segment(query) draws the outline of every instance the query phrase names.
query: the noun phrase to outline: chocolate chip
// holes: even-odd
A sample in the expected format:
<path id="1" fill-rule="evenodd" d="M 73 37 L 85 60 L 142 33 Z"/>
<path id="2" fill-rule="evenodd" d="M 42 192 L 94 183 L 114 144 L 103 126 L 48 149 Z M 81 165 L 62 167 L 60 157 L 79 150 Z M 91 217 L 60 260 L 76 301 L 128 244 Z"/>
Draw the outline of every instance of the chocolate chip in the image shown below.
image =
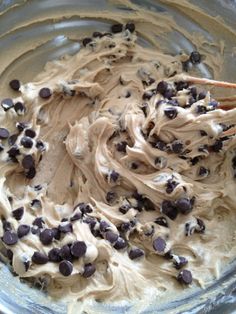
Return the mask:
<path id="1" fill-rule="evenodd" d="M 166 219 L 166 218 L 161 216 L 161 217 L 156 218 L 154 222 L 159 225 L 164 227 L 168 227 L 166 228 L 170 227 L 168 225 L 168 223 Z"/>
<path id="2" fill-rule="evenodd" d="M 36 264 L 46 264 L 49 260 L 47 256 L 48 255 L 46 255 L 43 253 L 37 251 L 35 252 L 34 253 L 32 257 L 32 262 Z"/>
<path id="3" fill-rule="evenodd" d="M 65 261 L 61 261 L 59 265 L 59 269 L 60 273 L 64 276 L 68 276 L 72 273 L 73 269 L 73 265 L 70 261 L 64 260 Z"/>
<path id="4" fill-rule="evenodd" d="M 61 222 L 65 222 L 68 221 L 68 218 L 65 218 L 65 217 L 61 219 Z"/>
<path id="5" fill-rule="evenodd" d="M 18 122 L 17 121 L 16 126 L 20 133 L 21 132 L 27 127 L 27 124 L 22 122 Z"/>
<path id="6" fill-rule="evenodd" d="M 200 63 L 202 58 L 199 52 L 197 51 L 193 51 L 192 53 L 191 51 L 190 57 L 190 59 L 189 57 L 191 63 L 193 64 L 197 64 Z"/>
<path id="7" fill-rule="evenodd" d="M 177 209 L 178 209 L 178 211 L 185 215 L 190 213 L 192 211 L 192 207 L 190 199 L 186 198 L 181 198 L 177 200 L 175 204 Z"/>
<path id="8" fill-rule="evenodd" d="M 219 104 L 216 100 L 211 100 L 208 105 L 212 107 L 213 107 L 213 109 L 217 108 Z"/>
<path id="9" fill-rule="evenodd" d="M 74 209 L 75 210 L 78 206 L 80 210 L 83 215 L 89 213 L 91 213 L 93 210 L 91 206 L 90 205 L 83 202 L 78 204 L 77 204 Z"/>
<path id="10" fill-rule="evenodd" d="M 36 132 L 32 129 L 26 129 L 25 131 L 25 135 L 28 137 L 33 138 L 36 136 Z"/>
<path id="11" fill-rule="evenodd" d="M 19 91 L 20 87 L 20 81 L 16 79 L 14 79 L 9 82 L 9 86 L 15 91 Z"/>
<path id="12" fill-rule="evenodd" d="M 24 207 L 20 207 L 12 211 L 12 214 L 15 219 L 19 221 L 20 220 L 22 219 L 24 212 Z"/>
<path id="13" fill-rule="evenodd" d="M 207 176 L 209 174 L 209 170 L 202 166 L 199 168 L 199 170 L 198 175 L 201 176 Z"/>
<path id="14" fill-rule="evenodd" d="M 12 226 L 11 226 L 10 222 L 6 221 L 8 220 L 3 219 L 2 222 L 3 226 L 3 230 L 6 231 L 11 231 L 12 230 Z"/>
<path id="15" fill-rule="evenodd" d="M 202 92 L 200 92 L 198 96 L 198 100 L 201 100 L 206 98 L 207 93 L 204 91 Z"/>
<path id="16" fill-rule="evenodd" d="M 19 149 L 17 145 L 15 145 L 11 147 L 7 152 L 9 156 L 9 157 L 13 158 L 19 155 L 20 155 L 20 153 Z"/>
<path id="17" fill-rule="evenodd" d="M 59 226 L 58 228 L 61 233 L 66 233 L 73 232 L 73 227 L 71 223 L 66 223 L 59 225 Z"/>
<path id="18" fill-rule="evenodd" d="M 206 114 L 207 110 L 207 108 L 206 107 L 202 105 L 198 105 L 196 108 L 196 112 L 200 114 Z"/>
<path id="19" fill-rule="evenodd" d="M 157 237 L 153 242 L 153 247 L 155 251 L 159 253 L 163 253 L 165 251 L 166 245 L 166 244 L 165 240 L 160 237 Z"/>
<path id="20" fill-rule="evenodd" d="M 126 152 L 126 148 L 128 144 L 126 141 L 122 141 L 118 143 L 117 142 L 116 147 L 117 151 L 122 152 L 126 153 L 124 152 Z"/>
<path id="21" fill-rule="evenodd" d="M 39 238 L 42 243 L 42 244 L 47 245 L 51 244 L 54 237 L 54 234 L 52 230 L 50 229 L 44 229 L 40 234 Z"/>
<path id="22" fill-rule="evenodd" d="M 84 241 L 78 241 L 74 242 L 71 246 L 70 251 L 71 249 L 71 253 L 74 257 L 79 258 L 83 257 L 86 253 L 87 249 L 87 245 L 86 244 Z"/>
<path id="23" fill-rule="evenodd" d="M 139 165 L 135 162 L 132 162 L 131 165 L 131 169 L 135 170 L 138 169 Z"/>
<path id="24" fill-rule="evenodd" d="M 152 98 L 153 94 L 153 92 L 151 91 L 145 91 L 142 97 L 143 100 L 150 100 Z"/>
<path id="25" fill-rule="evenodd" d="M 15 134 L 11 135 L 8 139 L 8 143 L 11 147 L 12 146 L 16 143 L 18 136 L 18 134 Z"/>
<path id="26" fill-rule="evenodd" d="M 25 176 L 27 177 L 25 178 L 32 179 L 34 178 L 36 174 L 36 170 L 35 167 L 30 168 L 28 171 L 27 171 Z"/>
<path id="27" fill-rule="evenodd" d="M 176 140 L 171 144 L 172 150 L 173 152 L 177 154 L 180 154 L 183 150 L 183 143 L 181 141 L 177 140 Z"/>
<path id="28" fill-rule="evenodd" d="M 82 42 L 84 47 L 85 47 L 90 43 L 92 42 L 92 39 L 88 37 L 87 37 L 83 39 Z"/>
<path id="29" fill-rule="evenodd" d="M 92 36 L 95 38 L 101 38 L 103 36 L 102 33 L 98 32 L 94 31 L 96 32 L 93 32 Z"/>
<path id="30" fill-rule="evenodd" d="M 9 131 L 5 128 L 0 128 L 0 139 L 4 139 L 3 140 L 8 138 L 10 135 Z"/>
<path id="31" fill-rule="evenodd" d="M 125 29 L 128 29 L 132 34 L 135 30 L 135 24 L 130 22 L 125 25 Z"/>
<path id="32" fill-rule="evenodd" d="M 92 276 L 95 273 L 96 269 L 95 265 L 90 263 L 84 265 L 84 269 L 82 275 L 84 278 L 88 278 Z"/>
<path id="33" fill-rule="evenodd" d="M 119 228 L 121 232 L 126 232 L 131 228 L 131 224 L 129 222 L 125 222 L 121 224 Z"/>
<path id="34" fill-rule="evenodd" d="M 56 248 L 52 248 L 48 253 L 48 255 L 49 261 L 53 262 L 57 262 L 56 263 L 61 261 L 61 258 L 59 252 L 60 254 L 60 249 Z"/>
<path id="35" fill-rule="evenodd" d="M 196 165 L 200 160 L 200 158 L 199 157 L 195 157 L 191 159 L 191 163 L 192 165 Z"/>
<path id="36" fill-rule="evenodd" d="M 177 91 L 184 90 L 182 89 L 187 89 L 189 87 L 189 83 L 185 81 L 177 81 L 179 82 L 175 82 L 175 86 Z M 193 90 L 193 88 L 197 89 L 194 87 L 192 87 Z"/>
<path id="37" fill-rule="evenodd" d="M 33 168 L 35 164 L 34 159 L 32 156 L 33 155 L 28 155 L 24 156 L 24 157 L 22 161 L 22 166 L 24 169 L 28 169 Z"/>
<path id="38" fill-rule="evenodd" d="M 170 88 L 169 88 L 165 91 L 164 96 L 165 98 L 169 99 L 168 104 L 169 104 L 177 106 L 179 105 L 178 101 L 175 99 L 170 99 L 174 96 L 175 96 L 176 93 L 174 89 Z"/>
<path id="39" fill-rule="evenodd" d="M 50 89 L 46 87 L 42 88 L 41 88 L 39 92 L 39 96 L 43 99 L 47 99 L 51 97 L 52 95 L 52 93 Z"/>
<path id="40" fill-rule="evenodd" d="M 123 25 L 119 23 L 117 24 L 115 24 L 111 26 L 111 29 L 112 33 L 118 33 L 122 32 L 123 28 Z"/>
<path id="41" fill-rule="evenodd" d="M 82 218 L 82 214 L 81 213 L 77 213 L 73 215 L 70 219 L 71 222 L 78 220 L 80 220 Z"/>
<path id="42" fill-rule="evenodd" d="M 162 81 L 158 83 L 156 90 L 157 92 L 163 95 L 165 94 L 168 88 L 168 83 L 166 81 Z"/>
<path id="43" fill-rule="evenodd" d="M 99 227 L 101 232 L 104 232 L 108 230 L 110 226 L 106 221 L 102 220 L 101 222 L 100 220 L 100 226 Z"/>
<path id="44" fill-rule="evenodd" d="M 14 104 L 11 98 L 5 98 L 7 99 L 3 99 L 1 103 L 1 105 L 4 110 L 4 111 L 8 111 L 10 109 L 14 106 Z"/>
<path id="45" fill-rule="evenodd" d="M 22 138 L 20 142 L 23 147 L 28 148 L 32 148 L 33 144 L 33 142 L 31 138 L 29 137 L 25 137 L 27 136 L 23 137 Z"/>
<path id="46" fill-rule="evenodd" d="M 106 201 L 109 203 L 113 203 L 117 198 L 117 194 L 115 192 L 111 191 L 109 191 L 106 196 Z"/>
<path id="47" fill-rule="evenodd" d="M 120 250 L 125 248 L 126 246 L 127 248 L 127 243 L 122 237 L 118 237 L 117 241 L 115 243 L 114 247 L 116 250 Z"/>
<path id="48" fill-rule="evenodd" d="M 206 229 L 205 224 L 200 218 L 196 218 L 197 220 L 198 228 L 196 228 L 196 232 L 203 233 L 204 233 L 205 229 Z"/>
<path id="49" fill-rule="evenodd" d="M 114 243 L 116 242 L 118 238 L 118 234 L 115 233 L 111 231 L 107 231 L 105 234 L 105 239 L 109 241 L 109 242 L 113 244 Z"/>
<path id="50" fill-rule="evenodd" d="M 192 282 L 192 275 L 190 271 L 185 269 L 183 270 L 181 270 L 178 275 L 177 278 L 177 279 L 180 283 L 187 284 L 191 284 Z"/>
<path id="51" fill-rule="evenodd" d="M 7 249 L 6 254 L 7 257 L 11 262 L 13 258 L 13 252 L 9 249 Z"/>
<path id="52" fill-rule="evenodd" d="M 25 224 L 22 224 L 21 226 L 20 224 L 17 230 L 17 234 L 19 238 L 21 238 L 27 235 L 28 233 L 29 235 L 30 230 L 30 226 Z"/>
<path id="53" fill-rule="evenodd" d="M 116 182 L 117 181 L 119 177 L 119 173 L 114 170 L 112 170 L 111 174 L 110 172 L 110 177 L 111 181 Z"/>
<path id="54" fill-rule="evenodd" d="M 35 185 L 34 188 L 35 191 L 39 191 L 42 190 L 42 186 L 39 184 L 40 185 Z"/>
<path id="55" fill-rule="evenodd" d="M 52 232 L 53 232 L 54 239 L 59 240 L 60 240 L 61 234 L 61 233 L 58 228 L 54 228 L 56 227 L 52 228 Z"/>
<path id="56" fill-rule="evenodd" d="M 164 114 L 170 119 L 175 119 L 177 116 L 178 112 L 176 108 L 169 107 L 164 109 Z"/>
<path id="57" fill-rule="evenodd" d="M 42 217 L 36 217 L 32 223 L 32 225 L 37 226 L 39 228 L 43 228 L 43 226 L 45 223 Z"/>
<path id="58" fill-rule="evenodd" d="M 16 233 L 12 231 L 6 230 L 8 231 L 5 231 L 2 239 L 5 244 L 10 246 L 16 244 L 18 240 L 18 237 Z"/>
<path id="59" fill-rule="evenodd" d="M 176 269 L 179 269 L 186 265 L 188 262 L 188 261 L 185 257 L 181 256 L 177 256 L 174 258 L 174 262 L 173 263 Z"/>
<path id="60" fill-rule="evenodd" d="M 119 212 L 123 213 L 121 214 L 126 214 L 129 210 L 131 207 L 129 204 L 123 204 L 125 205 L 121 205 L 119 208 Z"/>
<path id="61" fill-rule="evenodd" d="M 15 112 L 19 115 L 23 115 L 26 111 L 26 109 L 25 105 L 21 102 L 16 102 L 14 106 L 14 108 Z"/>
<path id="62" fill-rule="evenodd" d="M 166 149 L 166 143 L 160 140 L 157 140 L 154 145 L 154 147 L 162 151 L 165 151 Z"/>
<path id="63" fill-rule="evenodd" d="M 211 147 L 212 151 L 214 152 L 218 152 L 223 148 L 223 144 L 221 140 L 216 140 L 215 142 Z"/>
<path id="64" fill-rule="evenodd" d="M 61 259 L 71 261 L 73 260 L 73 257 L 71 253 L 70 246 L 68 245 L 64 245 L 60 250 L 59 256 L 60 254 Z"/>
<path id="65" fill-rule="evenodd" d="M 179 183 L 172 179 L 168 179 L 166 186 L 166 193 L 171 194 Z"/>
<path id="66" fill-rule="evenodd" d="M 139 258 L 143 256 L 144 256 L 144 251 L 138 248 L 134 248 L 130 250 L 129 253 L 129 258 L 132 260 Z"/>
<path id="67" fill-rule="evenodd" d="M 36 147 L 39 151 L 43 152 L 41 151 L 45 151 L 46 147 L 45 149 L 45 144 L 40 140 L 39 139 L 36 143 Z"/>
<path id="68" fill-rule="evenodd" d="M 173 202 L 169 200 L 164 200 L 162 203 L 161 208 L 161 212 L 166 215 L 172 220 L 176 219 L 177 215 L 178 215 L 178 211 Z"/>

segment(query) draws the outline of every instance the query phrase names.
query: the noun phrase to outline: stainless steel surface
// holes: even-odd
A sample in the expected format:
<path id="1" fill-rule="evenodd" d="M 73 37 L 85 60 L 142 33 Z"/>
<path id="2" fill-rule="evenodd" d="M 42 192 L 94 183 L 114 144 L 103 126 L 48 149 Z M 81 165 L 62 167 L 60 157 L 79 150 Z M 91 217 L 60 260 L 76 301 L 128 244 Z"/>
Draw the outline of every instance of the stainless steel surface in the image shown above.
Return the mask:
<path id="1" fill-rule="evenodd" d="M 80 45 L 76 39 L 84 33 L 88 34 L 95 30 L 108 30 L 112 20 L 80 19 L 78 13 L 81 8 L 87 8 L 91 11 L 101 10 L 106 8 L 120 12 L 127 13 L 124 7 L 120 5 L 116 7 L 110 2 L 105 0 L 31 0 L 27 1 L 21 0 L 0 0 L 0 12 L 6 11 L 0 18 L 0 68 L 2 72 L 0 76 L 0 94 L 10 91 L 5 89 L 9 78 L 16 77 L 21 77 L 24 83 L 30 80 L 43 68 L 46 61 L 56 59 L 67 53 L 73 54 L 80 50 Z M 143 313 L 206 313 L 213 309 L 213 313 L 233 313 L 236 306 L 234 295 L 228 296 L 236 287 L 236 268 L 233 264 L 230 269 L 225 275 L 206 290 L 199 290 L 181 300 L 175 300 L 167 304 L 159 304 L 157 300 L 152 300 L 151 305 Z M 41 314 L 59 314 L 66 313 L 66 306 L 63 302 L 50 300 L 45 293 L 30 287 L 25 283 L 20 282 L 19 278 L 12 275 L 8 268 L 3 263 L 0 272 L 0 309 L 2 313 Z M 137 4 L 159 12 L 168 12 L 175 16 L 175 20 L 191 32 L 200 31 L 210 40 L 218 40 L 221 38 L 212 38 L 212 35 L 203 30 L 199 24 L 189 19 L 182 13 L 172 9 L 168 5 L 155 0 L 132 0 Z M 231 0 L 193 0 L 192 2 L 204 8 L 209 14 L 222 16 L 232 27 L 236 28 L 236 2 Z M 189 52 L 195 48 L 182 34 L 175 31 L 164 38 L 160 38 L 172 54 L 178 53 L 182 50 Z M 225 55 L 225 66 L 221 78 L 236 82 L 236 63 L 230 49 L 236 44 L 229 38 L 223 38 L 226 42 Z M 132 303 L 126 306 L 96 303 L 96 313 L 134 313 Z M 38 23 L 33 22 L 45 14 L 52 15 L 59 14 L 57 19 L 47 18 L 42 22 Z M 199 70 L 203 76 L 211 77 L 211 71 L 201 64 Z M 64 19 L 68 8 L 73 9 L 74 14 Z M 14 48 L 17 56 L 16 60 L 12 63 L 11 52 Z M 145 45 L 149 45 L 143 37 L 138 40 Z M 21 50 L 18 58 L 16 46 Z M 218 304 L 222 304 L 223 308 L 218 308 Z M 7 68 L 2 67 L 7 62 Z M 187 305 L 184 311 L 182 305 Z M 30 48 L 36 46 L 35 50 Z"/>

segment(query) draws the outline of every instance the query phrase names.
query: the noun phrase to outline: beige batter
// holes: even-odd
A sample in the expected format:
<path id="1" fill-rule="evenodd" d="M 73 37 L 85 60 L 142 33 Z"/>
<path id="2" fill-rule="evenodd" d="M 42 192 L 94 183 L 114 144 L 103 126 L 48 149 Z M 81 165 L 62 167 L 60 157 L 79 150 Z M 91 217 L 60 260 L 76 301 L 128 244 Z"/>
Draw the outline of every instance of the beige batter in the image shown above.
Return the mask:
<path id="1" fill-rule="evenodd" d="M 209 91 L 203 99 L 191 101 L 190 87 L 186 86 L 175 93 L 171 102 L 155 89 L 162 80 L 168 81 L 168 89 L 176 89 L 175 75 L 182 74 L 182 62 L 188 57 L 184 54 L 174 57 L 158 51 L 141 47 L 136 41 L 136 33 L 125 29 L 121 33 L 95 38 L 75 56 L 48 63 L 43 71 L 33 82 L 21 85 L 19 95 L 13 102 L 24 102 L 27 112 L 22 116 L 12 108 L 7 111 L 0 109 L 1 127 L 8 129 L 11 135 L 18 134 L 15 144 L 11 145 L 2 138 L 4 149 L 0 154 L 1 188 L 0 198 L 2 222 L 0 226 L 0 235 L 4 237 L 4 223 L 8 222 L 15 233 L 20 225 L 33 226 L 36 217 L 43 217 L 42 228 L 27 234 L 12 245 L 3 244 L 6 249 L 10 249 L 13 253 L 12 264 L 14 271 L 21 277 L 44 281 L 50 294 L 57 297 L 67 296 L 77 299 L 93 298 L 108 301 L 140 298 L 151 291 L 160 296 L 180 292 L 187 286 L 177 281 L 183 269 L 191 271 L 193 280 L 191 286 L 206 286 L 213 278 L 218 277 L 225 267 L 236 255 L 235 235 L 236 209 L 235 181 L 232 160 L 235 156 L 236 142 L 234 135 L 225 138 L 225 130 L 236 123 L 236 109 L 226 111 L 215 108 L 212 104 L 213 99 Z M 35 251 L 47 255 L 52 248 L 60 248 L 82 240 L 86 245 L 86 251 L 81 258 L 73 257 L 71 275 L 63 275 L 59 270 L 59 262 L 48 261 L 41 265 L 31 260 Z M 70 224 L 73 228 L 48 244 L 43 244 L 39 235 L 44 229 L 61 228 Z M 163 200 L 172 201 L 173 208 L 178 208 L 178 200 L 187 200 L 191 207 L 186 213 L 179 207 L 178 217 L 169 217 L 164 210 Z M 25 131 L 19 131 L 19 122 L 27 122 L 26 128 L 35 130 L 32 148 L 21 146 Z M 27 179 L 28 166 L 23 166 L 25 155 L 33 156 L 36 167 L 36 176 L 31 180 Z M 18 162 L 9 161 L 9 149 L 16 144 L 21 153 L 15 157 Z M 20 220 L 14 219 L 13 210 L 24 206 L 24 213 Z M 49 88 L 52 94 L 47 98 L 39 97 L 41 88 Z M 187 264 L 176 270 L 180 256 L 187 258 Z M 89 213 L 81 214 L 81 203 L 89 204 Z M 85 276 L 86 264 L 95 268 L 91 276 Z M 131 252 L 140 248 L 141 256 L 133 258 Z M 166 226 L 159 222 L 154 221 L 163 216 Z M 182 145 L 180 151 L 173 149 L 178 142 Z M 40 140 L 44 147 L 37 148 L 36 143 Z M 174 117 L 165 112 L 174 109 Z M 73 218 L 75 214 L 82 215 L 79 220 Z M 123 248 L 118 247 L 117 240 L 124 244 Z M 220 140 L 222 147 L 216 148 Z M 164 142 L 165 148 L 159 147 Z M 178 107 L 173 101 L 178 101 Z"/>

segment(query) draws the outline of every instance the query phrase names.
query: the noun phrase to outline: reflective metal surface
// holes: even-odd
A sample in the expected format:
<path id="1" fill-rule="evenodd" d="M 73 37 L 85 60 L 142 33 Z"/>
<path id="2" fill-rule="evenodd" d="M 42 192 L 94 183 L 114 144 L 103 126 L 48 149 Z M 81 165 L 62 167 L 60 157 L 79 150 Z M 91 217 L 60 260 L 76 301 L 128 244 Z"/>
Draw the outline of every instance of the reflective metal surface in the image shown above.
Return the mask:
<path id="1" fill-rule="evenodd" d="M 107 31 L 112 21 L 108 19 L 95 19 L 91 18 L 81 19 L 79 15 L 79 10 L 88 8 L 91 14 L 97 10 L 113 10 L 127 14 L 126 8 L 120 4 L 116 6 L 107 0 L 17 0 L 0 0 L 0 12 L 5 12 L 0 18 L 0 94 L 11 93 L 6 88 L 9 78 L 20 77 L 23 82 L 30 81 L 43 67 L 48 60 L 54 60 L 66 54 L 73 54 L 79 51 L 80 45 L 77 39 L 96 30 Z M 228 296 L 236 287 L 236 266 L 232 265 L 228 272 L 206 290 L 200 289 L 188 296 L 185 291 L 181 300 L 174 300 L 165 304 L 161 304 L 156 300 L 150 300 L 150 305 L 141 313 L 205 313 L 212 310 L 212 313 L 233 313 L 236 306 L 234 295 Z M 41 314 L 59 314 L 66 313 L 66 304 L 61 301 L 52 300 L 43 292 L 31 287 L 27 284 L 22 282 L 10 272 L 6 266 L 2 264 L 0 271 L 0 309 L 2 313 Z M 190 32 L 201 31 L 210 41 L 214 39 L 210 33 L 202 29 L 200 24 L 186 17 L 183 12 L 169 7 L 164 1 L 152 0 L 133 0 L 132 2 L 158 12 L 169 13 L 174 16 L 176 21 Z M 205 9 L 206 13 L 222 16 L 234 29 L 236 26 L 236 2 L 232 0 L 193 0 L 192 2 Z M 164 37 L 158 37 L 172 54 L 178 53 L 182 50 L 189 52 L 196 48 L 182 34 L 175 31 Z M 224 39 L 226 43 L 225 52 L 225 66 L 220 78 L 231 81 L 236 80 L 236 65 L 235 58 L 231 51 L 235 44 L 230 37 Z M 95 313 L 137 313 L 132 304 L 120 305 L 97 303 L 91 307 Z M 201 64 L 198 69 L 204 77 L 211 77 L 211 71 Z M 145 38 L 140 37 L 139 42 L 145 45 L 149 45 Z M 78 313 L 83 311 L 78 306 Z"/>

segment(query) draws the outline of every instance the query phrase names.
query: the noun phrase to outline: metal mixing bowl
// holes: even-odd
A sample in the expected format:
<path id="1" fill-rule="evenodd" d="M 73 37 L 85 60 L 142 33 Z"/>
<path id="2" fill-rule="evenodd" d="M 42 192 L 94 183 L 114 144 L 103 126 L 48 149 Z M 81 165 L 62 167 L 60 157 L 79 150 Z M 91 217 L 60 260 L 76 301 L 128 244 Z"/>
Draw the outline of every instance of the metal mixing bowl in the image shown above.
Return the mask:
<path id="1" fill-rule="evenodd" d="M 65 54 L 73 54 L 80 50 L 80 44 L 74 40 L 75 35 L 79 38 L 84 33 L 90 33 L 95 30 L 108 30 L 110 24 L 115 21 L 105 20 L 81 19 L 77 13 L 81 8 L 95 11 L 104 9 L 115 10 L 127 14 L 125 7 L 121 5 L 117 6 L 106 0 L 0 0 L 0 13 L 4 12 L 0 17 L 0 94 L 5 93 L 8 80 L 13 77 L 21 77 L 24 82 L 30 81 L 37 73 L 41 71 L 46 61 L 56 59 Z M 198 289 L 191 293 L 184 292 L 182 298 L 161 304 L 156 300 L 150 300 L 149 306 L 141 313 L 204 313 L 210 311 L 214 313 L 232 313 L 236 305 L 234 296 L 231 292 L 236 288 L 236 269 L 233 263 L 226 273 L 205 290 Z M 52 300 L 47 294 L 20 281 L 18 277 L 14 276 L 3 263 L 0 269 L 0 309 L 2 313 L 41 314 L 59 314 L 66 313 L 66 304 L 61 301 Z M 201 29 L 201 25 L 186 17 L 183 12 L 171 8 L 164 1 L 152 0 L 133 0 L 133 2 L 154 11 L 173 14 L 176 21 L 191 32 L 200 31 L 211 40 L 213 35 Z M 236 1 L 230 0 L 195 0 L 191 1 L 213 16 L 220 15 L 230 25 L 235 29 L 236 23 L 235 15 L 236 11 Z M 165 37 L 165 44 L 174 55 L 183 49 L 188 53 L 194 49 L 193 45 L 181 34 L 174 32 Z M 235 44 L 230 39 L 224 38 L 226 42 L 225 55 L 225 66 L 220 78 L 227 80 L 236 80 L 236 64 L 230 48 Z M 97 313 L 135 313 L 132 304 L 120 305 L 96 303 L 93 307 L 93 311 Z M 38 16 L 53 14 L 62 12 L 59 19 L 47 19 L 42 23 L 34 23 Z M 203 76 L 212 76 L 206 67 L 202 66 L 199 70 Z M 66 19 L 62 18 L 68 10 L 73 10 L 74 14 Z M 12 51 L 19 55 L 13 56 Z M 140 37 L 140 41 L 146 42 Z M 30 49 L 35 46 L 35 49 Z"/>

